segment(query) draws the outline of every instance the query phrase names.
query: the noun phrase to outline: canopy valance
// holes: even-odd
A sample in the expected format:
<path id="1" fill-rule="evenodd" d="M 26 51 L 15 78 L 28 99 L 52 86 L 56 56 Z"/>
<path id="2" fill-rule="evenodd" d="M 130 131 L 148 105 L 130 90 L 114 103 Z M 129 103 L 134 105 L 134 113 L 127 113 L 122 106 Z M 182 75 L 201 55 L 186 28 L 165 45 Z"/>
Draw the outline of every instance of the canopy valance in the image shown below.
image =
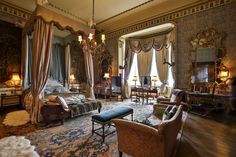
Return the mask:
<path id="1" fill-rule="evenodd" d="M 28 33 L 31 32 L 32 32 L 33 26 L 37 18 L 41 18 L 47 23 L 51 23 L 51 22 L 60 29 L 62 30 L 65 29 L 69 30 L 72 32 L 77 32 L 81 34 L 84 34 L 89 32 L 89 27 L 85 24 L 79 22 L 66 17 L 50 10 L 39 5 L 37 5 L 37 7 L 33 13 L 32 14 L 29 20 L 26 24 L 24 28 L 24 33 L 30 34 Z"/>

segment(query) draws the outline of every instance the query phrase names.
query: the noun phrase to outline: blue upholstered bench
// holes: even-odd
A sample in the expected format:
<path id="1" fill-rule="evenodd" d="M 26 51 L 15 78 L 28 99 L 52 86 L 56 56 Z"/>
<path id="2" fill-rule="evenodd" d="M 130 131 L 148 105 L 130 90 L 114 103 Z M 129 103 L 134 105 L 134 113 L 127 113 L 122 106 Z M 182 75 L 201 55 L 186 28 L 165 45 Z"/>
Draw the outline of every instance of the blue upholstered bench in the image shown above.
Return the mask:
<path id="1" fill-rule="evenodd" d="M 107 125 L 111 126 L 111 120 L 117 118 L 122 118 L 126 116 L 131 115 L 131 119 L 133 122 L 133 109 L 129 107 L 123 106 L 119 106 L 112 109 L 105 111 L 102 112 L 98 114 L 92 116 L 92 134 L 96 133 L 98 135 L 102 137 L 103 143 L 104 141 L 106 136 L 107 136 L 115 132 L 116 131 L 111 132 L 107 134 L 105 134 L 104 129 L 105 129 L 105 125 Z M 102 125 L 102 127 L 95 129 L 94 126 L 95 122 L 101 125 Z M 95 131 L 102 129 L 102 134 L 101 134 Z"/>

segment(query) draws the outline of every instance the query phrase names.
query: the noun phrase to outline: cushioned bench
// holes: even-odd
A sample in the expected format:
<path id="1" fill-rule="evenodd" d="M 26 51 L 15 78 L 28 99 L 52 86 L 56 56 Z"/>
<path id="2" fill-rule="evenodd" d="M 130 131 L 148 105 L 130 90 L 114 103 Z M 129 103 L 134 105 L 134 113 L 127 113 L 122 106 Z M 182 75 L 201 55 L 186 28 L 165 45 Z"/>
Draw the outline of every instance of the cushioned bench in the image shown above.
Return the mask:
<path id="1" fill-rule="evenodd" d="M 111 120 L 117 118 L 122 118 L 126 116 L 131 115 L 131 119 L 133 122 L 133 109 L 129 107 L 121 106 L 120 107 L 116 107 L 112 109 L 105 111 L 102 112 L 98 114 L 92 116 L 92 134 L 96 133 L 98 135 L 102 137 L 103 143 L 104 141 L 106 136 L 110 135 L 110 134 L 114 133 L 114 131 L 107 134 L 105 134 L 104 129 L 105 129 L 105 125 L 107 125 L 111 126 Z M 101 125 L 102 125 L 102 127 L 95 129 L 94 126 L 95 122 Z M 102 129 L 102 134 L 101 134 L 95 131 Z"/>

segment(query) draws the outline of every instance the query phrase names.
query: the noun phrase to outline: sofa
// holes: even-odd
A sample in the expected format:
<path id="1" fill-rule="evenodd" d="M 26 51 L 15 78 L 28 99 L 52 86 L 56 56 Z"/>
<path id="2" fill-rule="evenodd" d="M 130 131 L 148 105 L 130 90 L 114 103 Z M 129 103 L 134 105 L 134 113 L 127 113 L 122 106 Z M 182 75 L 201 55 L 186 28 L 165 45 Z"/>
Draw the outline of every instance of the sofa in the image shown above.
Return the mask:
<path id="1" fill-rule="evenodd" d="M 183 107 L 183 105 L 175 106 L 175 112 L 172 116 L 168 118 L 163 114 L 164 119 L 158 121 L 160 122 L 153 126 L 146 125 L 141 123 L 120 119 L 115 119 L 111 121 L 116 125 L 117 132 L 118 144 L 119 156 L 122 156 L 123 152 L 128 154 L 134 157 L 170 157 L 174 155 L 176 151 L 177 145 L 180 140 L 181 135 L 182 131 L 182 121 Z"/>

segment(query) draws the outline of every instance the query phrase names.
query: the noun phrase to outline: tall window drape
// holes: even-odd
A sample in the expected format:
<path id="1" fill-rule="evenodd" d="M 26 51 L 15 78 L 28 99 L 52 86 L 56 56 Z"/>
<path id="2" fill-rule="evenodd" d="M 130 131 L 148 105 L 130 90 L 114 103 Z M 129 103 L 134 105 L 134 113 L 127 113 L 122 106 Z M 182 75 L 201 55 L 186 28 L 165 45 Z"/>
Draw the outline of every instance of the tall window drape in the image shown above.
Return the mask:
<path id="1" fill-rule="evenodd" d="M 142 52 L 138 53 L 137 57 L 138 61 L 139 76 L 149 76 L 150 74 L 152 59 L 152 55 L 151 50 L 147 52 Z"/>
<path id="2" fill-rule="evenodd" d="M 52 37 L 53 29 L 53 23 L 46 23 L 43 19 L 39 18 L 37 18 L 35 23 L 34 26 L 33 49 L 32 54 L 32 75 L 31 73 L 32 79 L 32 83 L 31 90 L 33 98 L 33 100 L 31 112 L 31 122 L 35 124 L 37 124 L 40 120 L 40 109 L 41 105 L 40 98 L 42 97 L 41 93 L 43 90 L 46 84 L 48 78 L 51 54 Z"/>
<path id="3" fill-rule="evenodd" d="M 53 44 L 52 47 L 52 52 L 50 67 L 50 72 L 49 77 L 53 78 L 54 80 L 58 80 L 60 82 L 64 84 L 65 78 L 65 50 L 63 46 L 59 44 Z"/>

